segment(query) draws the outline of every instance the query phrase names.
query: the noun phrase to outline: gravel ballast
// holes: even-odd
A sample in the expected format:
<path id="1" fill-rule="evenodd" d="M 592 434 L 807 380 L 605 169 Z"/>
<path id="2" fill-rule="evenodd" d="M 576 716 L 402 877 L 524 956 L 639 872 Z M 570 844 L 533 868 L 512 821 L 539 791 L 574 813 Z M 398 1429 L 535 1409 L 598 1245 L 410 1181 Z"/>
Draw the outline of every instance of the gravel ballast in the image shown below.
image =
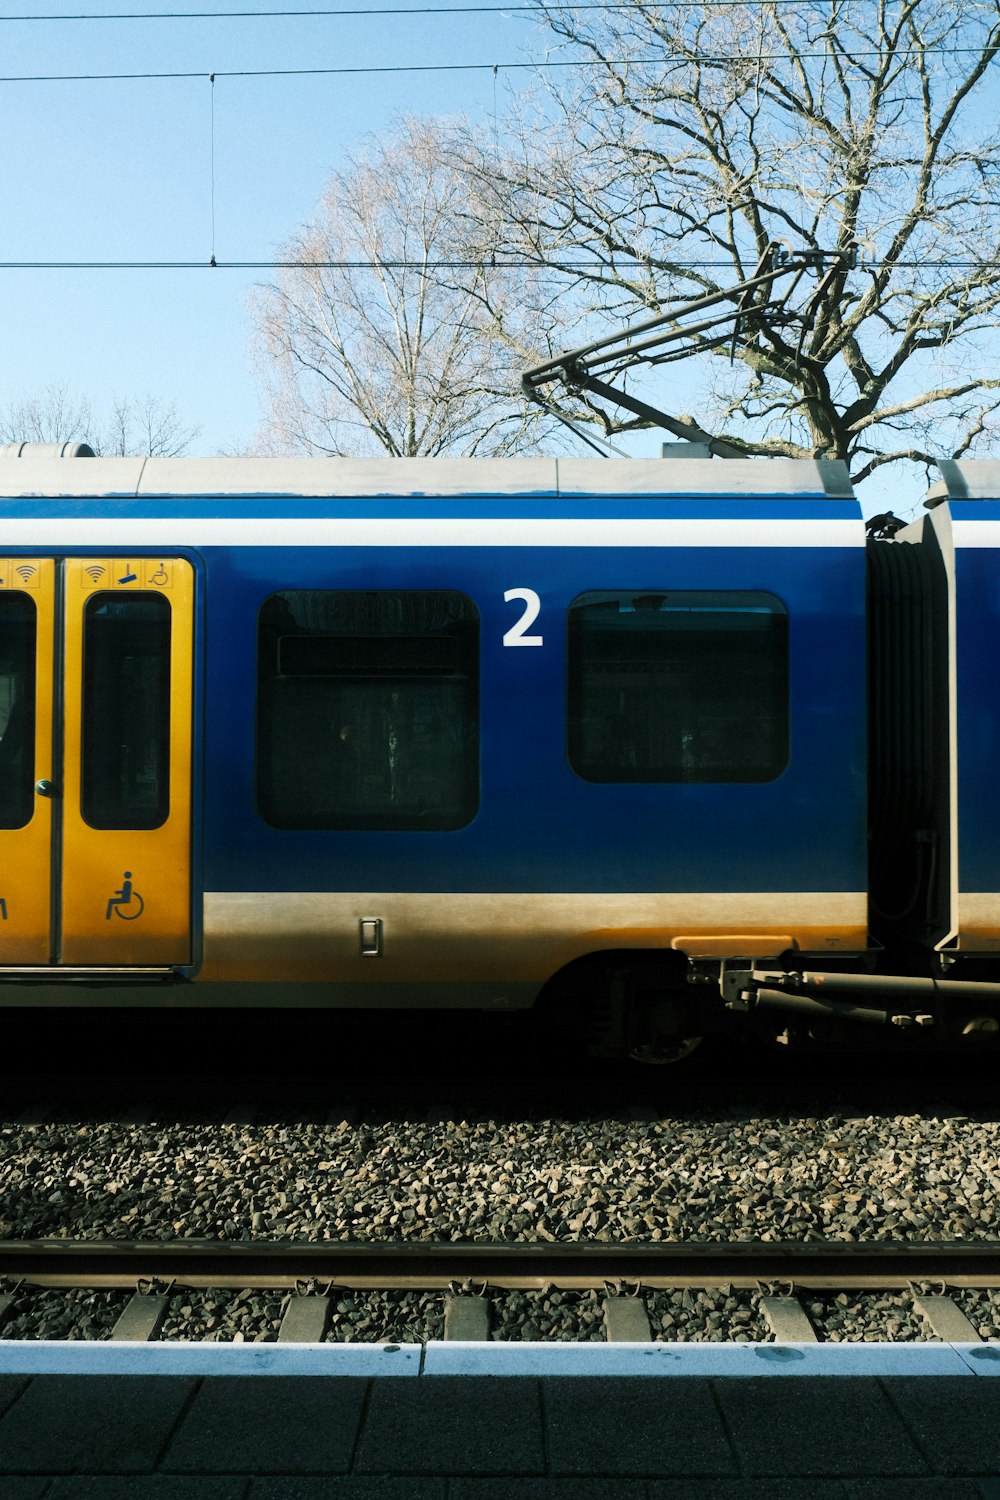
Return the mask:
<path id="1" fill-rule="evenodd" d="M 715 1110 L 661 1118 L 393 1118 L 327 1125 L 258 1122 L 252 1125 L 64 1123 L 0 1127 L 0 1237 L 13 1238 L 399 1240 L 663 1242 L 996 1240 L 1000 1201 L 995 1121 L 990 1115 L 947 1115 L 758 1117 Z"/>
<path id="2" fill-rule="evenodd" d="M 94 1341 L 109 1338 L 111 1331 L 132 1296 L 128 1291 L 87 1289 L 57 1290 L 26 1288 L 19 1293 L 11 1316 L 0 1326 L 0 1337 L 7 1339 L 44 1340 L 79 1340 Z"/>
<path id="3" fill-rule="evenodd" d="M 650 1291 L 644 1295 L 654 1340 L 666 1342 L 762 1342 L 773 1338 L 760 1307 L 760 1293 L 737 1289 L 694 1289 Z"/>
<path id="4" fill-rule="evenodd" d="M 650 1339 L 657 1342 L 770 1342 L 774 1337 L 760 1306 L 760 1291 L 717 1287 L 644 1291 L 637 1296 L 648 1317 Z M 278 1290 L 209 1288 L 204 1290 L 185 1288 L 171 1294 L 158 1338 L 169 1342 L 276 1343 L 290 1293 Z M 606 1338 L 603 1294 L 596 1290 L 572 1290 L 549 1287 L 531 1291 L 493 1290 L 486 1295 L 492 1341 L 603 1343 Z M 414 1344 L 444 1338 L 446 1295 L 440 1292 L 334 1291 L 325 1342 Z M 800 1295 L 800 1302 L 821 1342 L 932 1342 L 934 1336 L 915 1306 L 912 1292 Z M 48 1290 L 26 1287 L 19 1290 L 14 1311 L 0 1331 L 3 1340 L 107 1340 L 130 1296 L 124 1291 Z M 985 1339 L 997 1339 L 997 1293 L 976 1292 L 954 1294 Z"/>

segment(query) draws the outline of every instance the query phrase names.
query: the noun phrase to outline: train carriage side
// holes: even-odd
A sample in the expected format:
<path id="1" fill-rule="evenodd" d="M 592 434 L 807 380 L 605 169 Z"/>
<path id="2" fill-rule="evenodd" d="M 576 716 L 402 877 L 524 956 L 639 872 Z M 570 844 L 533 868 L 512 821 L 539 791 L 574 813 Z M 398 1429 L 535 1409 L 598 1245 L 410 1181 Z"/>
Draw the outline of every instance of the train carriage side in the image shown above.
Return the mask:
<path id="1" fill-rule="evenodd" d="M 611 1029 L 635 1050 L 676 1045 L 726 1019 L 719 984 L 688 984 L 729 964 L 775 964 L 787 950 L 847 964 L 867 949 L 864 545 L 859 511 L 840 465 L 783 461 L 481 461 L 19 460 L 1 471 L 0 753 L 16 765 L 16 793 L 0 814 L 7 911 L 35 908 L 36 948 L 15 949 L 12 919 L 0 920 L 0 1003 L 77 1004 L 109 1003 L 520 1008 L 553 989 L 613 996 Z M 109 707 L 130 749 L 98 748 L 86 714 L 108 715 Z M 32 609 L 19 567 L 44 572 L 52 608 Z M 66 776 L 55 797 L 36 788 L 50 777 L 52 724 Z M 186 881 L 189 925 L 173 950 L 167 932 Z M 15 742 L 16 704 L 33 696 L 34 724 Z M 56 929 L 77 903 L 84 939 Z M 82 850 L 70 879 L 67 851 Z"/>
<path id="2" fill-rule="evenodd" d="M 951 712 L 954 742 L 952 777 L 954 863 L 954 932 L 945 952 L 946 970 L 955 977 L 1000 982 L 1000 803 L 996 789 L 996 770 L 1000 748 L 1000 582 L 1000 463 L 992 460 L 940 461 L 942 482 L 930 491 L 928 520 L 942 554 L 951 587 Z"/>

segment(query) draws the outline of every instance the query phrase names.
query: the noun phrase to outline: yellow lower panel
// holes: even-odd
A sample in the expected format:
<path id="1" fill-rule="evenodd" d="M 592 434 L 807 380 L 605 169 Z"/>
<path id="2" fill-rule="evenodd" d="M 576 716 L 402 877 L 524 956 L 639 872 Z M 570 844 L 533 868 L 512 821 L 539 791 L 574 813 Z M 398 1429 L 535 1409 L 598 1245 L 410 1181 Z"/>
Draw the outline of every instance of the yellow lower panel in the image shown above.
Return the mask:
<path id="1" fill-rule="evenodd" d="M 615 948 L 668 950 L 681 934 L 695 946 L 685 951 L 719 955 L 719 939 L 735 935 L 748 944 L 756 936 L 788 935 L 791 945 L 809 951 L 867 948 L 867 898 L 864 892 L 841 893 L 573 894 L 487 893 L 206 893 L 203 979 L 397 984 L 439 982 L 543 982 L 574 958 Z M 380 953 L 362 953 L 362 921 L 379 921 Z M 727 953 L 748 953 L 749 947 L 728 948 Z"/>
<path id="2" fill-rule="evenodd" d="M 38 799 L 33 821 L 23 829 L 0 831 L 0 849 L 3 855 L 0 876 L 0 965 L 23 964 L 47 964 L 50 956 L 50 880 L 51 802 Z"/>
<path id="3" fill-rule="evenodd" d="M 958 925 L 957 947 L 961 950 L 975 952 L 1000 952 L 1000 893 L 981 893 L 959 892 L 957 899 Z"/>
<path id="4" fill-rule="evenodd" d="M 79 840 L 71 861 L 64 865 L 61 962 L 71 965 L 160 966 L 187 964 L 190 960 L 190 900 L 186 839 L 179 860 L 165 858 L 163 830 L 134 832 L 91 831 L 88 841 Z"/>

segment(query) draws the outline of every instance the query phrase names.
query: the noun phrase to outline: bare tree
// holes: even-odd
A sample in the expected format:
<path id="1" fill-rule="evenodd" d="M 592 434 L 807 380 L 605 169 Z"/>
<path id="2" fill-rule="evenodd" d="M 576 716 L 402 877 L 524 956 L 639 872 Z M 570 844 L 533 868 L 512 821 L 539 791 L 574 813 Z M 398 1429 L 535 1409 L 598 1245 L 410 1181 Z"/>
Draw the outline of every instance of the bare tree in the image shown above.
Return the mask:
<path id="1" fill-rule="evenodd" d="M 0 408 L 0 442 L 26 442 L 49 443 L 84 441 L 91 442 L 95 424 L 91 403 L 87 397 L 75 398 L 65 384 L 53 384 L 31 394 L 13 397 Z"/>
<path id="2" fill-rule="evenodd" d="M 0 407 L 0 442 L 87 442 L 99 456 L 174 456 L 184 453 L 201 429 L 185 427 L 175 404 L 148 394 L 142 397 L 113 397 L 110 416 L 103 419 L 96 413 L 89 397 L 74 397 L 65 384 L 54 384 L 30 395 L 13 398 Z"/>
<path id="3" fill-rule="evenodd" d="M 478 226 L 465 216 L 467 188 L 462 172 L 447 158 L 438 124 L 408 119 L 387 142 L 376 142 L 330 181 L 315 219 L 292 238 L 282 258 L 296 263 L 254 298 L 268 410 L 258 443 L 267 450 L 318 454 L 485 455 L 531 451 L 546 422 L 524 404 L 519 391 L 520 370 L 560 321 L 559 297 L 535 274 L 530 298 L 525 295 L 524 275 L 499 268 L 479 253 Z"/>
<path id="4" fill-rule="evenodd" d="M 175 404 L 147 394 L 141 397 L 114 397 L 110 417 L 97 431 L 97 439 L 91 443 L 101 455 L 168 457 L 183 455 L 200 431 L 198 427 L 190 428 L 183 423 Z"/>
<path id="5" fill-rule="evenodd" d="M 751 308 L 729 359 L 712 361 L 701 422 L 747 453 L 839 456 L 850 461 L 856 480 L 901 457 L 920 460 L 966 452 L 992 424 L 1000 402 L 995 331 L 1000 292 L 1000 141 L 985 91 L 989 77 L 996 87 L 1000 23 L 996 0 L 768 0 L 753 4 L 633 4 L 619 9 L 549 10 L 541 0 L 540 15 L 570 56 L 588 63 L 574 92 L 552 90 L 545 115 L 511 130 L 498 153 L 493 137 L 466 135 L 456 154 L 474 190 L 482 240 L 498 255 L 526 255 L 563 270 L 567 306 L 575 300 L 579 318 L 623 321 L 746 279 L 769 243 L 842 252 L 841 267 L 826 284 L 806 337 Z"/>

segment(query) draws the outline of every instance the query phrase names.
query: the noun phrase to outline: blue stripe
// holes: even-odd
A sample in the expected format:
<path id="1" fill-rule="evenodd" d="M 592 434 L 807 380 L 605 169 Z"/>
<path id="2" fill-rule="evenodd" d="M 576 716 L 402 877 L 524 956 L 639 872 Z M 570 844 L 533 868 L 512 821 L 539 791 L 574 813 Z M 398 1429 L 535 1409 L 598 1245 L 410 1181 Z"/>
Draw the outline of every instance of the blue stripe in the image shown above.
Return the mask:
<path id="1" fill-rule="evenodd" d="M 658 498 L 572 496 L 562 500 L 550 494 L 535 498 L 483 496 L 426 499 L 422 497 L 329 498 L 280 497 L 148 498 L 0 498 L 0 516 L 15 519 L 48 519 L 73 518 L 277 520 L 304 519 L 564 519 L 640 520 L 645 519 L 779 520 L 860 519 L 860 510 L 856 500 L 827 498 L 695 497 L 674 496 Z"/>
<path id="2" fill-rule="evenodd" d="M 949 500 L 949 507 L 953 520 L 960 521 L 995 521 L 1000 520 L 1000 499 L 985 499 L 981 500 Z"/>

